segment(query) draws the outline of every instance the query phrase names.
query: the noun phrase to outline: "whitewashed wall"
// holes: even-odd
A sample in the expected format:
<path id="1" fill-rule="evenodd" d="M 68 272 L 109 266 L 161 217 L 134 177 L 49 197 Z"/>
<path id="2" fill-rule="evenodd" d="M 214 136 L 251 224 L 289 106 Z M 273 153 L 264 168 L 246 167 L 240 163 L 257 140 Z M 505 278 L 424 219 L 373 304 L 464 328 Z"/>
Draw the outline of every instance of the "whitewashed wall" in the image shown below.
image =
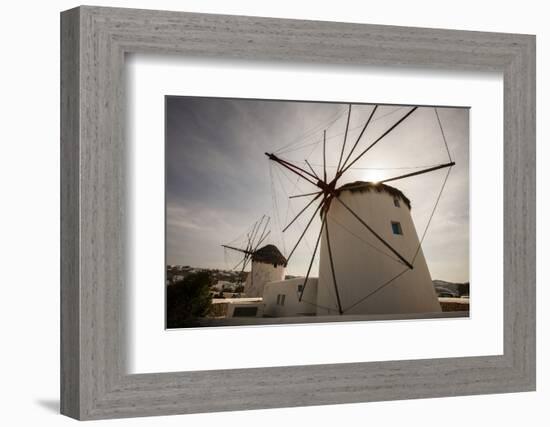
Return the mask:
<path id="1" fill-rule="evenodd" d="M 304 284 L 304 278 L 296 278 L 287 280 L 268 283 L 264 286 L 263 301 L 265 305 L 264 314 L 273 317 L 284 317 L 315 314 L 316 310 L 317 288 L 318 282 L 317 278 L 309 278 L 306 286 L 304 290 L 302 301 L 299 301 L 299 286 Z M 284 305 L 277 304 L 278 295 L 285 295 Z"/>
<path id="2" fill-rule="evenodd" d="M 245 297 L 262 297 L 264 290 L 264 285 L 269 282 L 284 280 L 285 274 L 285 267 L 281 265 L 274 266 L 273 264 L 268 264 L 261 262 L 252 262 L 251 272 L 248 274 L 244 288 Z"/>
<path id="3" fill-rule="evenodd" d="M 346 314 L 377 314 L 437 312 L 441 311 L 432 283 L 431 277 L 422 250 L 418 252 L 413 268 L 365 300 L 366 296 L 407 268 L 404 264 L 396 262 L 397 257 L 379 241 L 338 201 L 332 201 L 328 215 L 329 235 L 341 305 Z M 379 192 L 371 190 L 361 192 L 342 191 L 340 198 L 361 218 L 365 220 L 374 230 L 408 261 L 412 260 L 419 244 L 417 233 L 408 207 L 401 199 L 399 208 L 395 206 L 393 196 L 385 191 Z M 337 298 L 331 271 L 325 231 L 321 241 L 317 315 L 338 314 Z M 398 236 L 392 232 L 392 221 L 400 222 L 403 234 Z"/>

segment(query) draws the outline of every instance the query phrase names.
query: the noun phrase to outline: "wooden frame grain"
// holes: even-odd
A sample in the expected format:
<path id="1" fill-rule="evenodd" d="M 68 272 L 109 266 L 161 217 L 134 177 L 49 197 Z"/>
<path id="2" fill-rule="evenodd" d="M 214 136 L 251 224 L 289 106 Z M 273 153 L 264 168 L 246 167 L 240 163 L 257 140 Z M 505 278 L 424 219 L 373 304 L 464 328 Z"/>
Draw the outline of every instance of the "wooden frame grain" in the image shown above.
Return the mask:
<path id="1" fill-rule="evenodd" d="M 172 12 L 90 7 L 84 6 L 61 13 L 61 413 L 79 419 L 95 419 L 313 405 L 474 394 L 528 391 L 535 389 L 535 36 L 527 35 L 477 32 Z M 167 53 L 191 56 L 295 61 L 300 63 L 365 64 L 425 67 L 454 70 L 490 70 L 504 73 L 504 355 L 494 356 L 206 371 L 127 375 L 125 368 L 125 282 L 126 272 L 124 96 L 124 54 L 134 52 Z"/>

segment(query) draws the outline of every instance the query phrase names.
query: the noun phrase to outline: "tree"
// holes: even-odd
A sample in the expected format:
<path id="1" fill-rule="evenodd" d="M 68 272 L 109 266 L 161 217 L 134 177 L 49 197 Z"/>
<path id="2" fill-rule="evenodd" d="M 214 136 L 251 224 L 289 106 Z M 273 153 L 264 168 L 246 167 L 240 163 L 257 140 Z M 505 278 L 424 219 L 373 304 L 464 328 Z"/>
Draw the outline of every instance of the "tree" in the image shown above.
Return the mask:
<path id="1" fill-rule="evenodd" d="M 167 287 L 166 296 L 167 324 L 167 328 L 176 328 L 194 326 L 197 318 L 204 317 L 209 314 L 211 307 L 210 287 L 213 281 L 211 273 L 204 271 L 203 272 L 191 273 L 182 280 L 175 283 Z"/>
<path id="2" fill-rule="evenodd" d="M 458 287 L 459 294 L 462 296 L 469 296 L 469 282 L 467 282 L 465 283 L 459 284 Z"/>

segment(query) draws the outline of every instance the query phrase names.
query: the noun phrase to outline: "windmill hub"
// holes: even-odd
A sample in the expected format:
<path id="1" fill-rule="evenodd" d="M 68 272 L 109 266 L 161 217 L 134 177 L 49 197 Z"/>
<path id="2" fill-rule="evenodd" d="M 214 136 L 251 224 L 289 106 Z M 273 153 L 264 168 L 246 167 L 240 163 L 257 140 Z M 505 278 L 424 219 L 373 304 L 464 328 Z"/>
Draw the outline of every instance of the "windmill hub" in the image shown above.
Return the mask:
<path id="1" fill-rule="evenodd" d="M 335 179 L 328 183 L 320 180 L 317 182 L 317 186 L 328 196 L 329 195 L 334 195 L 336 186 L 336 179 Z"/>

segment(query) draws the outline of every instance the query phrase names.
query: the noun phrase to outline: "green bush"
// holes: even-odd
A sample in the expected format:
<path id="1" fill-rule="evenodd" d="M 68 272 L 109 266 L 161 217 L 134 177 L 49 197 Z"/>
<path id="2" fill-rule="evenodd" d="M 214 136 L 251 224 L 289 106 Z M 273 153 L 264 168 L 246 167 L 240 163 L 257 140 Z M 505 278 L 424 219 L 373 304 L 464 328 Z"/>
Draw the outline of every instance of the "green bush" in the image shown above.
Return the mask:
<path id="1" fill-rule="evenodd" d="M 167 328 L 177 328 L 195 326 L 197 318 L 204 317 L 209 314 L 211 307 L 210 287 L 213 280 L 212 275 L 208 272 L 198 272 L 189 274 L 182 280 L 171 285 L 167 286 L 166 297 L 166 306 Z"/>

